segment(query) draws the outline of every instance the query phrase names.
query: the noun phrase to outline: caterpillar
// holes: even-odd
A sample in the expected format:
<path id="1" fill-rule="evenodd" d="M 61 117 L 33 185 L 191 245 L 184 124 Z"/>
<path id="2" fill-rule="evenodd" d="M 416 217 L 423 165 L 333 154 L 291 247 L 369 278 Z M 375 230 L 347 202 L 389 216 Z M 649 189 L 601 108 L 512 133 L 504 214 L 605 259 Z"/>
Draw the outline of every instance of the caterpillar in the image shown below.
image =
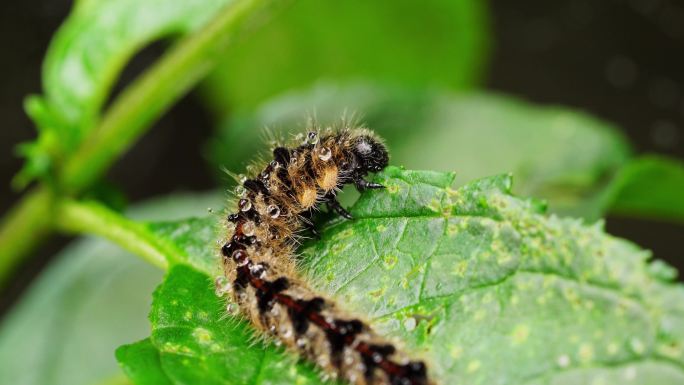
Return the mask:
<path id="1" fill-rule="evenodd" d="M 332 301 L 313 291 L 298 275 L 295 268 L 295 254 L 299 233 L 308 229 L 317 235 L 310 218 L 323 202 L 334 212 L 349 220 L 353 217 L 337 201 L 336 194 L 344 185 L 353 184 L 359 191 L 384 188 L 379 184 L 363 179 L 368 173 L 381 171 L 388 165 L 389 157 L 383 141 L 368 129 L 346 125 L 322 133 L 315 125 L 307 132 L 303 141 L 290 147 L 275 147 L 272 152 L 273 158 L 261 171 L 247 177 L 239 177 L 236 211 L 226 217 L 227 237 L 220 250 L 224 274 L 216 280 L 218 295 L 230 292 L 233 300 L 228 306 L 237 306 L 237 310 L 260 330 L 317 365 L 327 377 L 344 380 L 355 385 L 429 385 L 426 366 L 421 360 L 411 360 L 393 344 L 375 333 L 367 323 L 349 315 Z"/>

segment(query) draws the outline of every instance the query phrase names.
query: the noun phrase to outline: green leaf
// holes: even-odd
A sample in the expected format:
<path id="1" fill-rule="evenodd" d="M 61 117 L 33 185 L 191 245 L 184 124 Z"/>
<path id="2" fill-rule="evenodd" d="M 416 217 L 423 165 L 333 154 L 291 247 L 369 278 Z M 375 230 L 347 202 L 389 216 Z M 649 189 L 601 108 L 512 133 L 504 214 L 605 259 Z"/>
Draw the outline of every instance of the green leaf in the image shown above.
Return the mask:
<path id="1" fill-rule="evenodd" d="M 310 365 L 300 363 L 272 345 L 257 341 L 249 325 L 244 321 L 226 316 L 224 302 L 215 296 L 207 275 L 181 265 L 171 269 L 164 282 L 155 293 L 150 317 L 152 325 L 152 343 L 158 349 L 162 368 L 174 384 L 252 384 L 256 385 L 273 384 L 320 384 L 318 376 Z"/>
<path id="2" fill-rule="evenodd" d="M 501 176 L 477 181 L 453 192 L 447 184 L 415 184 L 416 176 L 396 169 L 390 169 L 378 180 L 387 186 L 387 193 L 364 194 L 352 212 L 358 220 L 335 224 L 305 259 L 311 276 L 320 277 L 320 287 L 362 312 L 369 313 L 384 332 L 402 338 L 411 349 L 423 352 L 433 366 L 433 372 L 446 384 L 467 378 L 469 383 L 519 383 L 535 377 L 552 378 L 555 371 L 588 367 L 630 367 L 634 362 L 653 361 L 664 367 L 679 367 L 682 378 L 684 313 L 664 298 L 675 296 L 680 304 L 684 298 L 682 287 L 666 285 L 653 275 L 646 261 L 650 255 L 627 242 L 604 234 L 600 225 L 588 227 L 575 220 L 543 216 L 535 203 L 510 196 L 510 176 Z M 403 212 L 401 201 L 419 201 L 422 209 Z"/>
<path id="3" fill-rule="evenodd" d="M 0 372 L 3 383 L 29 385 L 57 385 L 62 384 L 89 385 L 120 372 L 112 355 L 115 348 L 125 342 L 144 338 L 149 332 L 145 317 L 152 291 L 162 277 L 160 271 L 139 259 L 102 240 L 90 239 L 70 246 L 60 254 L 0 324 Z"/>
<path id="4" fill-rule="evenodd" d="M 56 255 L 27 289 L 18 303 L 0 318 L 0 383 L 28 385 L 92 385 L 122 373 L 112 352 L 122 344 L 148 337 L 150 330 L 147 318 L 153 290 L 163 278 L 163 272 L 106 240 L 89 237 L 75 242 Z M 208 207 L 220 208 L 221 194 L 175 195 L 157 199 L 137 206 L 126 214 L 138 220 L 178 220 L 193 215 L 204 215 Z"/>
<path id="5" fill-rule="evenodd" d="M 129 345 L 123 345 L 116 350 L 116 357 L 128 377 L 137 385 L 171 385 L 172 383 L 162 369 L 161 364 L 159 351 L 154 347 L 149 339 L 145 339 Z"/>
<path id="6" fill-rule="evenodd" d="M 328 84 L 277 98 L 265 104 L 254 113 L 238 115 L 227 121 L 219 136 L 209 144 L 216 163 L 237 169 L 262 143 L 256 136 L 258 126 L 300 132 L 305 123 L 301 111 L 314 111 L 323 125 L 336 120 L 346 111 L 359 112 L 361 120 L 386 139 L 391 151 L 392 163 L 418 169 L 451 171 L 445 167 L 454 167 L 462 182 L 502 172 L 512 172 L 516 177 L 516 193 L 548 200 L 550 209 L 554 212 L 595 220 L 600 217 L 606 203 L 607 188 L 612 178 L 629 158 L 630 148 L 617 129 L 610 124 L 578 111 L 561 107 L 541 107 L 502 95 L 483 93 L 454 94 L 444 90 L 423 90 L 381 87 L 362 84 L 339 86 Z"/>
<path id="7" fill-rule="evenodd" d="M 23 144 L 18 151 L 27 158 L 27 163 L 15 180 L 16 185 L 23 186 L 38 176 L 45 177 L 69 157 L 95 127 L 100 118 L 102 108 L 116 80 L 126 64 L 135 53 L 154 41 L 186 35 L 198 29 L 231 0 L 201 0 L 169 2 L 164 0 L 140 1 L 131 0 L 93 1 L 88 0 L 79 2 L 54 36 L 43 64 L 43 96 L 28 96 L 25 104 L 27 113 L 38 127 L 40 135 L 35 142 Z"/>
<path id="8" fill-rule="evenodd" d="M 684 378 L 684 286 L 672 282 L 673 269 L 660 262 L 649 262 L 651 254 L 628 242 L 605 234 L 600 223 L 589 227 L 578 220 L 546 215 L 538 201 L 517 198 L 511 195 L 511 176 L 501 175 L 475 181 L 453 190 L 454 174 L 411 171 L 390 167 L 375 178 L 388 188 L 363 194 L 352 209 L 355 221 L 334 220 L 325 226 L 321 240 L 304 249 L 300 267 L 315 287 L 341 301 L 351 311 L 367 316 L 379 332 L 400 340 L 411 351 L 429 361 L 431 374 L 441 383 L 498 384 L 585 384 L 587 378 L 637 378 L 660 384 L 679 384 Z M 164 370 L 177 383 L 204 381 L 230 383 L 236 374 L 222 366 L 245 355 L 239 368 L 245 373 L 254 373 L 245 363 L 253 361 L 244 341 L 250 338 L 245 325 L 232 318 L 221 321 L 222 306 L 211 290 L 210 278 L 216 273 L 215 241 L 208 230 L 195 235 L 194 229 L 215 227 L 216 217 L 177 223 L 174 233 L 171 223 L 149 227 L 160 236 L 185 251 L 187 261 L 201 270 L 202 274 L 183 267 L 173 269 L 155 296 L 152 317 L 152 341 L 159 350 L 173 356 Z M 194 254 L 202 248 L 213 250 Z"/>
<path id="9" fill-rule="evenodd" d="M 201 27 L 223 6 L 231 0 L 199 0 L 175 2 L 160 0 L 145 1 L 127 0 L 109 1 L 80 1 L 55 35 L 46 55 L 43 71 L 44 96 L 29 99 L 29 110 L 39 126 L 57 131 L 60 138 L 69 144 L 77 142 L 98 118 L 100 110 L 114 82 L 129 59 L 138 51 L 152 42 L 160 39 L 185 35 Z"/>
<path id="10" fill-rule="evenodd" d="M 615 196 L 611 199 L 610 212 L 621 215 L 637 216 L 655 218 L 662 218 L 684 222 L 684 164 L 680 160 L 654 155 L 647 155 L 632 160 L 623 168 L 615 179 L 613 188 Z"/>
<path id="11" fill-rule="evenodd" d="M 404 2 L 379 2 L 359 0 L 335 1 L 297 0 L 277 18 L 244 41 L 240 42 L 206 83 L 210 103 L 219 114 L 223 114 L 227 105 L 233 110 L 249 109 L 268 98 L 284 91 L 308 86 L 321 79 L 347 80 L 365 78 L 385 83 L 413 86 L 439 85 L 460 89 L 471 87 L 477 83 L 483 71 L 488 49 L 488 25 L 486 3 L 477 0 Z"/>

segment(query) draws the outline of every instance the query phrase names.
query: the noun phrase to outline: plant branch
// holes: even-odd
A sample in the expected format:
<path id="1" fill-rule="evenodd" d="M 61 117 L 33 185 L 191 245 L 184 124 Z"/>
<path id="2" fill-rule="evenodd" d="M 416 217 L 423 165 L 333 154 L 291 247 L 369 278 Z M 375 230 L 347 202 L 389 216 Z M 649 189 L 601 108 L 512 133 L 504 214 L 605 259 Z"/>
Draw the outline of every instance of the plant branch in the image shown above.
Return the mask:
<path id="1" fill-rule="evenodd" d="M 231 3 L 215 17 L 211 23 L 197 33 L 182 41 L 127 89 L 114 103 L 103 117 L 100 123 L 79 149 L 67 162 L 60 176 L 60 187 L 71 193 L 77 193 L 97 180 L 108 167 L 142 135 L 152 122 L 162 114 L 179 98 L 186 93 L 214 67 L 227 45 L 256 11 L 278 0 L 244 0 Z"/>
<path id="2" fill-rule="evenodd" d="M 53 216 L 52 212 L 54 197 L 51 191 L 45 187 L 38 187 L 25 194 L 18 204 L 13 207 L 11 211 L 7 213 L 0 223 L 0 286 L 3 286 L 16 265 L 21 261 L 23 256 L 28 254 L 32 250 L 46 237 L 50 235 Z"/>
<path id="3" fill-rule="evenodd" d="M 217 15 L 211 23 L 195 34 L 183 40 L 123 92 L 105 114 L 98 125 L 83 142 L 79 148 L 66 162 L 63 169 L 58 171 L 60 190 L 69 195 L 78 195 L 98 179 L 120 155 L 124 152 L 149 128 L 150 124 L 167 110 L 178 99 L 186 93 L 214 67 L 226 46 L 242 28 L 245 22 L 261 8 L 266 8 L 281 0 L 244 0 L 230 4 Z M 26 195 L 0 222 L 0 286 L 19 262 L 52 233 L 52 217 L 50 210 L 58 198 L 45 187 L 39 187 Z M 158 266 L 161 262 L 157 256 L 148 255 Z M 81 228 L 84 232 L 88 232 L 88 228 Z M 59 218 L 62 225 L 64 218 Z"/>
<path id="4" fill-rule="evenodd" d="M 176 261 L 182 259 L 178 251 L 172 246 L 159 241 L 147 228 L 144 224 L 132 221 L 96 202 L 81 202 L 73 200 L 63 200 L 58 206 L 54 223 L 57 229 L 72 234 L 94 234 L 106 238 L 127 250 L 139 256 L 146 261 L 162 269 L 167 269 L 170 261 Z"/>

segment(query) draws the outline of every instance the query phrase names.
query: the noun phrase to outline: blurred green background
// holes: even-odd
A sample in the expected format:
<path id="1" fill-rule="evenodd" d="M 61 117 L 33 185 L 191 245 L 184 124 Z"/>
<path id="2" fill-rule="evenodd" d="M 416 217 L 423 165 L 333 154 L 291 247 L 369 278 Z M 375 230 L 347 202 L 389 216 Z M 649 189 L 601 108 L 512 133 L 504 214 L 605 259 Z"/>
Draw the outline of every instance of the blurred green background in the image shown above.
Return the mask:
<path id="1" fill-rule="evenodd" d="M 172 193 L 213 191 L 229 186 L 219 166 L 239 171 L 262 147 L 261 135 L 265 126 L 280 130 L 300 130 L 313 115 L 324 125 L 352 111 L 388 140 L 393 163 L 413 169 L 456 170 L 459 183 L 491 174 L 513 172 L 517 194 L 547 199 L 551 212 L 594 220 L 607 215 L 608 232 L 633 240 L 682 270 L 684 266 L 684 204 L 679 198 L 683 193 L 684 123 L 684 6 L 673 0 L 642 0 L 620 1 L 564 0 L 555 2 L 450 0 L 371 2 L 359 0 L 336 2 L 298 0 L 241 38 L 230 48 L 221 64 L 190 95 L 182 99 L 107 175 L 108 186 L 116 186 L 118 205 L 131 204 Z M 78 241 L 57 253 L 69 240 L 59 239 L 44 247 L 15 274 L 1 296 L 0 373 L 11 373 L 12 383 L 40 384 L 59 383 L 85 384 L 117 374 L 112 352 L 117 345 L 145 336 L 150 293 L 161 274 L 101 240 Z M 35 128 L 22 109 L 23 97 L 33 92 L 49 95 L 65 121 L 70 119 L 79 77 L 67 78 L 68 66 L 69 34 L 118 37 L 145 33 L 145 18 L 173 18 L 174 3 L 168 2 L 168 12 L 157 13 L 116 0 L 109 10 L 95 1 L 80 1 L 87 24 L 74 17 L 55 41 L 41 79 L 41 63 L 55 31 L 70 13 L 71 1 L 31 0 L 2 4 L 0 37 L 8 53 L 0 64 L 5 80 L 0 90 L 0 111 L 5 127 L 1 131 L 0 212 L 6 211 L 19 196 L 8 183 L 23 163 L 12 154 L 15 144 L 35 138 Z M 114 96 L 159 58 L 185 29 L 179 27 L 142 38 L 113 87 Z M 206 215 L 206 207 L 222 208 L 221 195 L 216 194 L 161 199 L 132 210 L 142 218 L 168 218 Z M 54 351 L 55 337 L 74 342 L 75 357 L 92 358 L 92 368 L 71 368 L 76 359 L 61 362 Z M 116 310 L 117 317 L 96 318 L 101 303 Z M 203 15 L 180 15 L 201 24 Z M 98 41 L 85 39 L 83 51 Z M 8 346 L 25 346 L 19 353 Z M 222 1 L 206 1 L 216 8 Z M 106 106 L 112 95 L 101 100 Z"/>

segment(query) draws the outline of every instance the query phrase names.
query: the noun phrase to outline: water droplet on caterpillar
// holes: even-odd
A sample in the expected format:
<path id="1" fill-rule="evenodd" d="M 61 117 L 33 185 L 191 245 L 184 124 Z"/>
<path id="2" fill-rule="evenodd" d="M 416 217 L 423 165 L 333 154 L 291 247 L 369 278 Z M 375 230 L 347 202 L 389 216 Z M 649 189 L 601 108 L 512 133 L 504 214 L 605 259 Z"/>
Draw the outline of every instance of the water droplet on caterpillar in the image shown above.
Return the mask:
<path id="1" fill-rule="evenodd" d="M 318 155 L 319 159 L 323 161 L 327 161 L 330 160 L 332 154 L 330 149 L 327 147 L 323 147 L 318 150 Z"/>
<path id="2" fill-rule="evenodd" d="M 280 334 L 282 338 L 289 339 L 292 335 L 292 331 L 289 329 L 290 328 L 285 326 L 281 328 L 281 332 Z"/>
<path id="3" fill-rule="evenodd" d="M 318 143 L 319 138 L 317 132 L 312 131 L 307 133 L 305 144 L 314 145 Z"/>
<path id="4" fill-rule="evenodd" d="M 236 261 L 236 265 L 239 267 L 241 267 L 247 265 L 249 262 L 249 260 L 245 259 L 241 260 Z"/>
<path id="5" fill-rule="evenodd" d="M 238 204 L 239 207 L 241 211 L 245 212 L 250 210 L 252 207 L 252 202 L 247 199 L 241 199 Z"/>
<path id="6" fill-rule="evenodd" d="M 269 207 L 268 205 L 267 211 L 269 216 L 274 219 L 279 217 L 280 213 L 280 209 L 278 206 L 274 205 L 270 205 Z"/>
<path id="7" fill-rule="evenodd" d="M 244 183 L 247 179 L 247 177 L 243 174 L 239 174 L 237 179 L 239 184 L 244 184 Z"/>
<path id="8" fill-rule="evenodd" d="M 243 185 L 240 185 L 236 186 L 234 191 L 236 196 L 242 196 L 245 194 L 246 190 Z"/>
<path id="9" fill-rule="evenodd" d="M 217 296 L 222 297 L 231 291 L 232 287 L 231 282 L 224 276 L 222 275 L 215 278 L 215 292 Z"/>
<path id="10" fill-rule="evenodd" d="M 247 253 L 243 250 L 235 250 L 232 254 L 232 258 L 238 266 L 245 266 L 248 262 L 249 264 L 249 260 L 247 257 Z"/>
<path id="11" fill-rule="evenodd" d="M 255 264 L 250 266 L 250 272 L 251 272 L 253 276 L 263 279 L 264 278 L 266 274 L 266 270 L 263 264 Z"/>
<path id="12" fill-rule="evenodd" d="M 249 221 L 242 224 L 242 231 L 244 235 L 249 236 L 253 236 L 255 233 L 256 227 L 254 223 L 255 222 Z"/>
<path id="13" fill-rule="evenodd" d="M 239 306 L 236 304 L 231 302 L 226 305 L 226 310 L 229 315 L 237 315 L 239 311 Z"/>

